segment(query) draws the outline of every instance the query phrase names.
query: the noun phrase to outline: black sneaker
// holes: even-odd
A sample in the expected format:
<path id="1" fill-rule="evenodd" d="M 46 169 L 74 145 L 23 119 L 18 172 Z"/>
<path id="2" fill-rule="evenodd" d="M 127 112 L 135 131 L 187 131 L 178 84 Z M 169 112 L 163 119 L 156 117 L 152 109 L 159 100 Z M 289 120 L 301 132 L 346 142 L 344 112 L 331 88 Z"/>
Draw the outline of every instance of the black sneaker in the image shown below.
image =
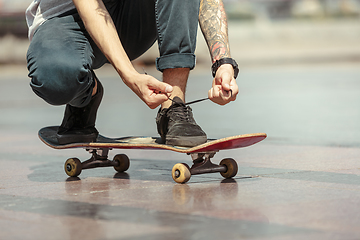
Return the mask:
<path id="1" fill-rule="evenodd" d="M 205 143 L 207 141 L 207 137 L 205 133 L 198 124 L 197 125 L 193 117 L 192 110 L 189 106 L 186 106 L 182 100 L 178 97 L 174 97 L 172 105 L 168 108 L 162 109 L 159 110 L 156 120 L 158 132 L 161 137 L 163 142 L 168 145 L 178 146 L 191 147 Z"/>
<path id="2" fill-rule="evenodd" d="M 103 88 L 99 80 L 95 76 L 93 73 L 94 78 L 97 82 L 97 90 L 96 94 L 92 97 L 90 102 L 87 106 L 80 108 L 74 107 L 68 104 L 66 106 L 63 120 L 61 125 L 58 130 L 57 135 L 57 139 L 60 144 L 64 144 L 84 142 L 95 142 L 99 133 L 95 127 L 95 124 L 97 111 L 102 99 L 103 95 Z"/>

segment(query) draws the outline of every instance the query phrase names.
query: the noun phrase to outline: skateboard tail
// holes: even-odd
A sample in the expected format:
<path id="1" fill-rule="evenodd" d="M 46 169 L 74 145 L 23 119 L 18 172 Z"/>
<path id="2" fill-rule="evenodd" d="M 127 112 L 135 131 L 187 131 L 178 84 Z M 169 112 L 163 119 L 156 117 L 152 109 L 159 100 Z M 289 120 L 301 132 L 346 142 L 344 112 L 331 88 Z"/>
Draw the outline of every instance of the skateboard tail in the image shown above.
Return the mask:
<path id="1" fill-rule="evenodd" d="M 227 150 L 246 147 L 250 146 L 262 141 L 263 140 L 268 136 L 264 133 L 260 133 L 256 135 L 258 136 L 250 135 L 248 136 L 244 135 L 240 138 L 236 138 L 236 135 L 234 139 L 229 138 L 227 141 L 220 141 L 217 143 L 212 144 L 208 146 L 202 147 L 198 149 L 194 148 L 195 149 L 190 152 L 201 152 L 214 151 Z"/>

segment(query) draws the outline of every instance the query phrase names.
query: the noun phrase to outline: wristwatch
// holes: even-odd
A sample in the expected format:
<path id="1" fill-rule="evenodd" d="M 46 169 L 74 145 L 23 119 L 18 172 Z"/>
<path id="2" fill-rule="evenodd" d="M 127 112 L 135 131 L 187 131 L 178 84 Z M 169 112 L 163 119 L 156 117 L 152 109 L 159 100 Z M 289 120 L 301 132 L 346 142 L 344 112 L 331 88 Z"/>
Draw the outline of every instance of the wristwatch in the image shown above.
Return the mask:
<path id="1" fill-rule="evenodd" d="M 239 71 L 238 65 L 234 59 L 230 58 L 223 58 L 219 60 L 216 60 L 214 64 L 212 66 L 212 73 L 213 77 L 215 77 L 217 69 L 222 65 L 225 64 L 231 64 L 233 66 L 234 72 L 234 78 L 236 79 L 238 75 Z"/>

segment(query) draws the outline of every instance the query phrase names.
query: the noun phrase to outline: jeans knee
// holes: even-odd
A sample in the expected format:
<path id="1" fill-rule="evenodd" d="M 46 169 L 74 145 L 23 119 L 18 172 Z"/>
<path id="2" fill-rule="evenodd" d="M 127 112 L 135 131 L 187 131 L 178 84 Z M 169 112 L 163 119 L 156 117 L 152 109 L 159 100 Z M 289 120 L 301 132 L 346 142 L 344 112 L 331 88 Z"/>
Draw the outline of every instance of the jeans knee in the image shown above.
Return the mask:
<path id="1" fill-rule="evenodd" d="M 77 66 L 76 64 L 68 63 L 55 64 L 50 62 L 48 62 L 37 66 L 36 70 L 30 71 L 29 75 L 31 78 L 30 86 L 35 93 L 37 95 L 43 99 L 48 103 L 52 105 L 60 105 L 67 104 L 75 98 L 77 98 L 79 94 L 88 94 L 86 90 L 92 85 L 92 78 L 88 76 L 91 75 L 90 71 L 82 66 Z"/>

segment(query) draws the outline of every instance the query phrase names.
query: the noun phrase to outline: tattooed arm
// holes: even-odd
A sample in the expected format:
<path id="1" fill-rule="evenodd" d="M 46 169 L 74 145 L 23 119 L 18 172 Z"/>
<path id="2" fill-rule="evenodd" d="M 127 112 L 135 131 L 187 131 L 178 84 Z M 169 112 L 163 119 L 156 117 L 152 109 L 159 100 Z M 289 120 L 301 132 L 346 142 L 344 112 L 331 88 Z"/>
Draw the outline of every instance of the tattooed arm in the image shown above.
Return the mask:
<path id="1" fill-rule="evenodd" d="M 200 7 L 199 18 L 199 22 L 201 29 L 206 41 L 210 51 L 211 58 L 213 63 L 218 60 L 224 57 L 230 57 L 230 52 L 228 38 L 228 27 L 226 15 L 223 4 L 222 0 L 201 0 Z"/>
<path id="2" fill-rule="evenodd" d="M 210 52 L 212 63 L 222 58 L 231 57 L 228 36 L 228 25 L 223 3 L 222 0 L 201 0 L 200 2 L 199 21 L 200 27 L 208 46 Z M 218 69 L 211 88 L 208 93 L 209 98 L 214 102 L 223 105 L 235 100 L 238 93 L 238 87 L 235 80 L 233 67 L 229 64 L 223 64 Z M 232 95 L 230 92 L 231 89 Z"/>

